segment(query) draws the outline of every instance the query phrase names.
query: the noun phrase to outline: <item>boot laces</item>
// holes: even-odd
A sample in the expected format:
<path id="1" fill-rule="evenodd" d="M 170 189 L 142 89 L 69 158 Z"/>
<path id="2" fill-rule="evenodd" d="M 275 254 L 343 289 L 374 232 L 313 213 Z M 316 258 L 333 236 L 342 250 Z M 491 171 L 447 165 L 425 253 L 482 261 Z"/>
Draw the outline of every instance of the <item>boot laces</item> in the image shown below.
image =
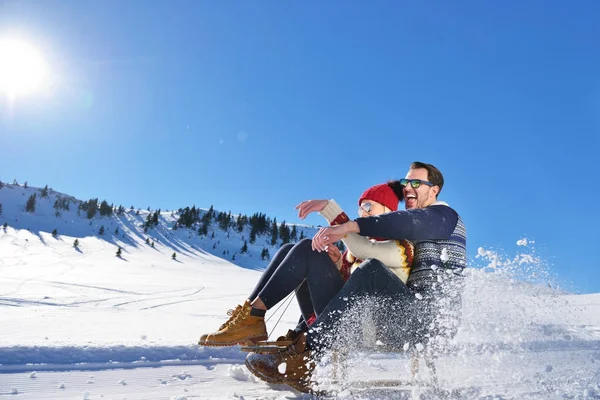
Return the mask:
<path id="1" fill-rule="evenodd" d="M 225 327 L 229 326 L 233 323 L 237 316 L 242 311 L 242 307 L 243 306 L 239 305 L 234 309 L 230 309 L 227 311 L 227 315 L 231 317 L 223 324 L 221 326 L 219 329 L 220 330 L 224 329 Z"/>
<path id="2" fill-rule="evenodd" d="M 230 319 L 224 324 L 224 327 L 229 327 L 236 324 L 241 320 L 242 320 L 248 316 L 250 312 L 250 309 L 247 309 L 241 306 L 237 306 L 235 310 L 230 310 L 228 311 L 228 315 L 230 315 Z"/>

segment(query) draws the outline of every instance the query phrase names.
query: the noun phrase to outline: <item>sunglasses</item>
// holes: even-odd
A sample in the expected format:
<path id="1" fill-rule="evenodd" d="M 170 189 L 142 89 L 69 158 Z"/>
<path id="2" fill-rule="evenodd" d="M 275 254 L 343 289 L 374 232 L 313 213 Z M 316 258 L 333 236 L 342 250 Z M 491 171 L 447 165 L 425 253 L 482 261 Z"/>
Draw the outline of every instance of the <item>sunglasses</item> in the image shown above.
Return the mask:
<path id="1" fill-rule="evenodd" d="M 399 182 L 401 186 L 405 187 L 409 184 L 410 184 L 412 188 L 416 188 L 420 187 L 421 184 L 424 184 L 428 186 L 435 186 L 434 184 L 430 182 L 425 180 L 415 179 L 407 179 L 403 178 L 405 179 L 400 179 Z"/>
<path id="2" fill-rule="evenodd" d="M 358 212 L 360 215 L 361 211 L 362 211 L 368 214 L 372 211 L 373 207 L 372 203 L 369 202 L 365 202 L 361 204 L 358 209 Z"/>

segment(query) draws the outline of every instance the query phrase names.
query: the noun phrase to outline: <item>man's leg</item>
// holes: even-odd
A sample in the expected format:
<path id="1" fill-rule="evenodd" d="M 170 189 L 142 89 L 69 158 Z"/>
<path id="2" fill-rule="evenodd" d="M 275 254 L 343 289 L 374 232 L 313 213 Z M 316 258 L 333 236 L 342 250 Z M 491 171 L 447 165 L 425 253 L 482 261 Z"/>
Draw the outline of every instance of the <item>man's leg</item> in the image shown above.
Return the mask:
<path id="1" fill-rule="evenodd" d="M 316 350 L 324 349 L 331 346 L 333 338 L 331 333 L 348 310 L 366 297 L 370 296 L 379 300 L 396 304 L 406 303 L 407 308 L 414 298 L 413 292 L 388 268 L 377 259 L 368 259 L 359 266 L 352 274 L 350 278 L 338 293 L 331 300 L 319 315 L 309 330 L 307 340 L 309 348 Z"/>

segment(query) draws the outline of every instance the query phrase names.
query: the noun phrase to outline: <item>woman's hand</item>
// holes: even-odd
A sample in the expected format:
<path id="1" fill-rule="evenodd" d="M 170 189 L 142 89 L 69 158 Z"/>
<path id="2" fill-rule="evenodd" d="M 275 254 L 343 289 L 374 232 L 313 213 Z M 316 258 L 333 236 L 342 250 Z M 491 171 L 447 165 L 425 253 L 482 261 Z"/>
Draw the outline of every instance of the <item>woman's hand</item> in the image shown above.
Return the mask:
<path id="1" fill-rule="evenodd" d="M 298 211 L 298 217 L 303 220 L 309 214 L 313 212 L 319 212 L 323 210 L 327 206 L 329 202 L 328 200 L 307 200 L 309 201 L 304 201 L 295 207 Z"/>
<path id="2" fill-rule="evenodd" d="M 339 261 L 342 255 L 340 250 L 339 250 L 337 246 L 333 245 L 331 245 L 327 247 L 327 252 L 329 256 L 335 265 Z"/>

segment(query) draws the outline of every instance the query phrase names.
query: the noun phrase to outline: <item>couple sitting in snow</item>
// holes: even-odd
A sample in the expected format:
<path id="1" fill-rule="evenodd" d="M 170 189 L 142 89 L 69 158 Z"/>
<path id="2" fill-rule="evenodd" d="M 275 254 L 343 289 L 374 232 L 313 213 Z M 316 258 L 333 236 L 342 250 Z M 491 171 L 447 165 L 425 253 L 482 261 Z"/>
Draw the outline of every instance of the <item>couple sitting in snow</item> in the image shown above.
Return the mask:
<path id="1" fill-rule="evenodd" d="M 317 361 L 329 350 L 342 344 L 346 331 L 356 335 L 356 329 L 347 329 L 367 313 L 372 317 L 378 341 L 392 347 L 423 344 L 438 336 L 447 337 L 452 335 L 458 319 L 462 270 L 466 264 L 466 231 L 460 216 L 444 202 L 436 200 L 444 184 L 442 173 L 431 164 L 413 162 L 404 179 L 374 186 L 366 190 L 359 199 L 359 218 L 351 221 L 334 200 L 308 200 L 297 206 L 300 219 L 315 211 L 326 218 L 330 226 L 320 229 L 313 239 L 304 239 L 297 243 L 283 245 L 273 258 L 245 303 L 230 311 L 230 318 L 215 332 L 201 336 L 199 344 L 205 346 L 229 346 L 267 340 L 264 314 L 294 290 L 303 316 L 299 325 L 279 340 L 291 343 L 284 349 L 271 353 L 249 353 L 245 364 L 254 375 L 270 383 L 283 383 L 303 392 L 311 392 L 311 377 Z M 343 255 L 333 244 L 341 239 L 348 249 Z M 406 210 L 398 210 L 399 201 L 404 201 Z"/>

